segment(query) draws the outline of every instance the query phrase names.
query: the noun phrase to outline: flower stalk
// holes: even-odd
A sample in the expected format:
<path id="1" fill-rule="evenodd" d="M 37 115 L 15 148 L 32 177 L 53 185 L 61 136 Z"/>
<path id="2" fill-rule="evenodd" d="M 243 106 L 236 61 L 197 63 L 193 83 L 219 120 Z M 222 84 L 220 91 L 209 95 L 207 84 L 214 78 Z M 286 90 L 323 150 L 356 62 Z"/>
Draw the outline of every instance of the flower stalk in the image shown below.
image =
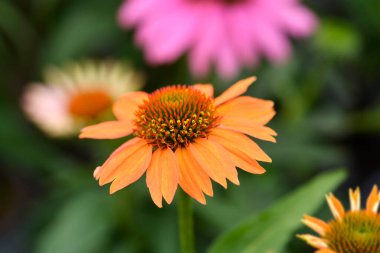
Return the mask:
<path id="1" fill-rule="evenodd" d="M 181 253 L 195 253 L 194 239 L 193 226 L 193 213 L 191 199 L 184 191 L 180 190 L 178 197 L 179 197 L 178 206 L 178 214 L 179 228 L 180 250 Z"/>

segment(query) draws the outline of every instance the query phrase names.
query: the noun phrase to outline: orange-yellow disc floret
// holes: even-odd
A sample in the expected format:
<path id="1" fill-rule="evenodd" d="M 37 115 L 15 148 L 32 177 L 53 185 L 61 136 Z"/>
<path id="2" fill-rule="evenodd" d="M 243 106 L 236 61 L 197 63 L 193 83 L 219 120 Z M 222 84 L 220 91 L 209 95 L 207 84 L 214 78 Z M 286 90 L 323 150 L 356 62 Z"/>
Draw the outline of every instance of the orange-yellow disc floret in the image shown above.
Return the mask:
<path id="1" fill-rule="evenodd" d="M 138 136 L 146 140 L 157 148 L 169 148 L 173 150 L 180 146 L 186 146 L 198 138 L 203 138 L 207 137 L 211 129 L 215 127 L 218 123 L 218 117 L 215 112 L 215 107 L 212 99 L 198 90 L 185 86 L 170 86 L 158 90 L 150 95 L 148 100 L 144 104 L 140 106 L 138 111 L 136 112 L 135 127 L 134 133 Z"/>

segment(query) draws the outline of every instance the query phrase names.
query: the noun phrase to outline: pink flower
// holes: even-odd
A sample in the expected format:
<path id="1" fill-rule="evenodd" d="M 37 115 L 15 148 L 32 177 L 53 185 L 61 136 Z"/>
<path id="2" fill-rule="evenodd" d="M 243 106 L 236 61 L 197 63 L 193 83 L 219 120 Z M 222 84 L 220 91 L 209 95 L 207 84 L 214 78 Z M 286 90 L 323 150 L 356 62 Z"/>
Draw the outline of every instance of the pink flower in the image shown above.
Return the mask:
<path id="1" fill-rule="evenodd" d="M 316 26 L 317 20 L 313 14 L 296 0 L 126 0 L 119 11 L 119 23 L 126 28 L 136 27 L 136 42 L 144 50 L 147 61 L 153 64 L 160 64 L 173 62 L 185 53 L 189 53 L 188 59 L 191 72 L 198 77 L 202 77 L 209 72 L 211 65 L 215 65 L 217 71 L 220 76 L 228 79 L 237 75 L 241 67 L 251 67 L 257 64 L 260 56 L 264 56 L 274 63 L 280 63 L 287 59 L 291 52 L 291 47 L 286 35 L 291 35 L 295 37 L 304 37 L 310 35 Z"/>

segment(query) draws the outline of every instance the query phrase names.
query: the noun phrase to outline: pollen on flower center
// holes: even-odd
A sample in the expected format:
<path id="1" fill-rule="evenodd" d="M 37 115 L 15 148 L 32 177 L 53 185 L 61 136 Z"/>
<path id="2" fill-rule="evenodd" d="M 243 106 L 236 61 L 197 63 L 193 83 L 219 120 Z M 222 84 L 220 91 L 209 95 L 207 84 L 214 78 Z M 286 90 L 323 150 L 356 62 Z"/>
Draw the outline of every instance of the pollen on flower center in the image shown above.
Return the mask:
<path id="1" fill-rule="evenodd" d="M 135 134 L 141 138 L 146 140 L 157 148 L 169 148 L 173 150 L 180 146 L 186 146 L 198 138 L 205 138 L 211 129 L 217 125 L 218 121 L 213 100 L 197 90 L 186 86 L 173 86 L 160 89 L 150 95 L 149 99 L 142 105 L 136 113 L 135 126 Z"/>
<path id="2" fill-rule="evenodd" d="M 336 252 L 355 253 L 367 253 L 380 252 L 380 218 L 375 214 L 363 211 L 359 211 L 357 212 L 350 212 L 345 215 L 341 221 L 337 220 L 331 221 L 329 224 L 330 230 L 326 234 L 325 238 L 327 239 L 330 248 Z"/>
<path id="3" fill-rule="evenodd" d="M 85 91 L 78 93 L 73 96 L 69 102 L 68 108 L 70 113 L 74 116 L 81 117 L 95 117 L 110 107 L 112 103 L 112 99 L 108 94 L 103 91 L 97 90 L 99 91 Z"/>

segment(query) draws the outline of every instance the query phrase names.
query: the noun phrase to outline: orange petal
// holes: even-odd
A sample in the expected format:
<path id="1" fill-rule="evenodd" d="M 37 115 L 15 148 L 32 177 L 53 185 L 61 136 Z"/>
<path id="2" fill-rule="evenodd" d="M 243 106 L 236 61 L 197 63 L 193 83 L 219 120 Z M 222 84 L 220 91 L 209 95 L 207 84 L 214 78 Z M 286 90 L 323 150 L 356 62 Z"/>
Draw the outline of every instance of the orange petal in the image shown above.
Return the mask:
<path id="1" fill-rule="evenodd" d="M 110 189 L 111 194 L 125 187 L 139 179 L 143 175 L 147 168 L 151 160 L 152 154 L 152 145 L 146 144 L 140 148 L 126 159 L 120 164 L 121 169 L 119 174 L 117 174 L 116 179 L 112 183 Z"/>
<path id="2" fill-rule="evenodd" d="M 303 240 L 304 240 L 310 245 L 318 249 L 323 249 L 328 248 L 328 246 L 324 240 L 318 237 L 311 235 L 307 234 L 303 234 L 301 235 L 297 235 L 297 237 Z"/>
<path id="3" fill-rule="evenodd" d="M 162 195 L 169 205 L 172 201 L 174 196 L 178 185 L 179 171 L 177 159 L 173 152 L 170 148 L 166 149 L 157 149 L 153 154 L 152 160 L 150 165 L 147 171 L 147 185 L 151 194 L 153 200 L 157 206 L 162 207 Z"/>
<path id="4" fill-rule="evenodd" d="M 357 211 L 361 210 L 361 200 L 360 191 L 359 187 L 357 187 L 354 192 L 352 189 L 349 189 L 349 193 L 350 201 L 351 211 Z"/>
<path id="5" fill-rule="evenodd" d="M 97 180 L 99 180 L 99 174 L 101 167 L 102 166 L 97 166 L 93 173 L 93 177 Z"/>
<path id="6" fill-rule="evenodd" d="M 133 138 L 122 145 L 112 153 L 108 159 L 104 163 L 97 171 L 96 174 L 99 180 L 99 184 L 102 185 L 106 184 L 114 180 L 118 174 L 120 174 L 123 169 L 121 164 L 138 150 L 147 144 L 146 141 L 139 138 Z"/>
<path id="7" fill-rule="evenodd" d="M 190 87 L 192 87 L 196 89 L 201 91 L 203 93 L 209 97 L 211 97 L 212 98 L 214 93 L 214 89 L 212 85 L 213 84 L 195 84 Z"/>
<path id="8" fill-rule="evenodd" d="M 79 138 L 105 139 L 114 139 L 124 137 L 129 135 L 133 132 L 133 128 L 131 122 L 121 121 L 106 121 L 108 122 L 104 122 L 94 125 L 88 126 L 82 129 Z"/>
<path id="9" fill-rule="evenodd" d="M 220 184 L 224 187 L 227 188 L 226 178 L 235 184 L 239 184 L 237 176 L 237 172 L 232 162 L 229 157 L 225 155 L 226 152 L 221 145 L 210 140 L 203 139 L 199 139 L 194 143 L 189 145 L 189 149 L 195 159 L 207 174 L 215 181 Z"/>
<path id="10" fill-rule="evenodd" d="M 210 134 L 209 139 L 221 144 L 228 153 L 228 155 L 231 159 L 236 167 L 238 167 L 241 169 L 254 174 L 262 174 L 266 171 L 256 160 L 252 159 L 244 153 L 237 149 L 231 148 L 231 146 L 228 146 L 227 143 L 222 140 L 218 137 L 211 135 Z"/>
<path id="11" fill-rule="evenodd" d="M 225 117 L 240 118 L 245 119 L 249 119 L 255 124 L 264 125 L 268 123 L 273 117 L 276 114 L 273 107 L 274 105 L 273 101 L 260 99 L 246 96 L 242 96 L 244 97 L 239 97 L 231 100 L 217 107 L 217 113 Z"/>
<path id="12" fill-rule="evenodd" d="M 323 248 L 325 249 L 320 249 L 315 252 L 316 253 L 336 253 L 336 252 L 331 250 L 327 248 Z"/>
<path id="13" fill-rule="evenodd" d="M 203 192 L 210 196 L 213 196 L 212 184 L 209 177 L 200 166 L 187 148 L 178 148 L 175 153 L 177 157 L 179 164 L 180 173 L 179 182 L 183 190 L 196 200 L 203 204 L 207 203 L 206 202 L 205 198 L 202 192 Z"/>
<path id="14" fill-rule="evenodd" d="M 249 119 L 242 119 L 222 117 L 220 121 L 220 128 L 230 129 L 235 131 L 244 133 L 256 138 L 263 140 L 274 142 L 276 142 L 275 138 L 274 137 L 272 137 L 277 135 L 277 133 L 270 128 L 265 126 L 254 125 Z"/>
<path id="15" fill-rule="evenodd" d="M 216 98 L 215 99 L 215 104 L 216 106 L 228 101 L 231 99 L 236 97 L 246 92 L 246 91 L 251 84 L 256 81 L 257 78 L 255 77 L 251 77 L 239 81 L 234 84 L 219 96 Z"/>
<path id="16" fill-rule="evenodd" d="M 368 198 L 367 197 L 366 209 L 368 212 L 372 212 L 376 214 L 379 206 L 380 198 L 380 193 L 378 189 L 377 185 L 374 185 L 372 190 Z"/>
<path id="17" fill-rule="evenodd" d="M 161 180 L 161 176 L 160 163 L 159 158 L 160 152 L 157 152 L 158 150 L 152 154 L 152 159 L 146 173 L 146 180 L 147 186 L 151 195 L 153 201 L 160 209 L 162 206 L 162 201 Z"/>
<path id="18" fill-rule="evenodd" d="M 270 157 L 252 140 L 248 137 L 243 134 L 229 130 L 220 128 L 215 128 L 210 132 L 210 137 L 216 138 L 215 141 L 219 143 L 229 151 L 240 157 L 245 160 L 247 158 L 251 160 L 257 160 L 266 162 L 270 162 L 272 161 Z"/>
<path id="19" fill-rule="evenodd" d="M 121 120 L 130 121 L 130 122 L 134 120 L 135 116 L 135 112 L 137 111 L 139 105 L 143 104 L 144 100 L 148 100 L 148 94 L 144 92 L 138 91 L 140 92 L 133 92 L 127 93 L 125 94 L 116 101 L 113 106 L 113 112 L 117 119 Z"/>
<path id="20" fill-rule="evenodd" d="M 342 204 L 341 203 L 331 192 L 326 198 L 329 206 L 332 213 L 335 218 L 341 220 L 344 215 L 345 211 Z"/>
<path id="21" fill-rule="evenodd" d="M 328 224 L 321 220 L 317 218 L 306 215 L 304 215 L 304 219 L 302 221 L 303 223 L 315 231 L 322 236 L 324 236 L 326 231 L 330 229 L 329 228 Z"/>

